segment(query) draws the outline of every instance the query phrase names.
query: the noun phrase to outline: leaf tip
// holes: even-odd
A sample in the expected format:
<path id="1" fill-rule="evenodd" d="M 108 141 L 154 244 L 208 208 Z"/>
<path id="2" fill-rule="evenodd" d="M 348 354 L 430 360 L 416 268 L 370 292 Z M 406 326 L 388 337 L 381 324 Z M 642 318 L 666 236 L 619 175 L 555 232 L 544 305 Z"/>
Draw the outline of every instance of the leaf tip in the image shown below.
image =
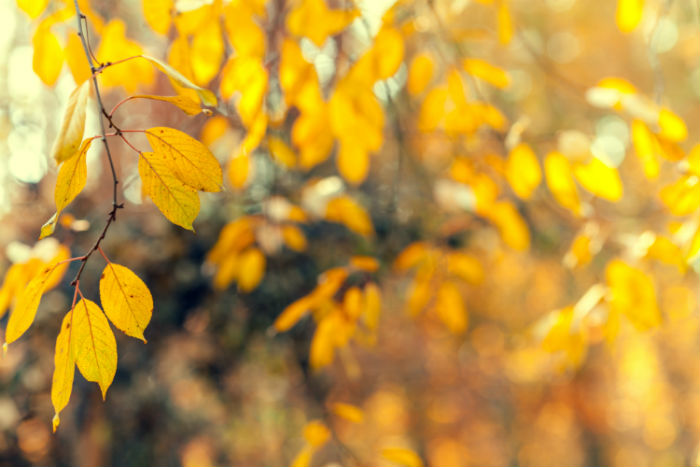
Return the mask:
<path id="1" fill-rule="evenodd" d="M 60 418 L 58 414 L 59 413 L 56 413 L 53 418 L 52 421 L 52 429 L 53 433 L 55 433 L 60 423 Z"/>
<path id="2" fill-rule="evenodd" d="M 7 353 L 8 349 L 8 342 L 4 342 L 2 348 L 2 356 L 5 357 Z"/>

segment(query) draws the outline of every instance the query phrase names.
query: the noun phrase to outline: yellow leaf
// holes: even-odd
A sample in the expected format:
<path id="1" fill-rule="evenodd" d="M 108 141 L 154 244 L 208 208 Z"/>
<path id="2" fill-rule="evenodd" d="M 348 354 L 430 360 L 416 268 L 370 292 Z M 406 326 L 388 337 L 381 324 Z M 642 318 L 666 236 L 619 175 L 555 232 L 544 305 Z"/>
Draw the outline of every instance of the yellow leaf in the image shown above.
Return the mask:
<path id="1" fill-rule="evenodd" d="M 528 227 L 512 203 L 503 201 L 493 204 L 488 212 L 484 213 L 498 229 L 501 236 L 505 244 L 518 251 L 523 251 L 528 249 L 530 244 L 530 235 Z"/>
<path id="2" fill-rule="evenodd" d="M 370 217 L 364 209 L 356 202 L 348 196 L 340 196 L 329 201 L 326 207 L 325 219 L 329 221 L 344 224 L 349 229 L 354 232 L 365 236 L 372 235 L 374 231 Z"/>
<path id="3" fill-rule="evenodd" d="M 313 420 L 306 424 L 303 434 L 305 439 L 312 447 L 317 448 L 326 443 L 330 437 L 330 432 L 326 426 L 319 420 Z"/>
<path id="4" fill-rule="evenodd" d="M 432 275 L 416 275 L 409 289 L 408 295 L 407 306 L 408 311 L 411 316 L 416 316 L 427 306 L 432 296 L 434 291 L 432 287 Z"/>
<path id="5" fill-rule="evenodd" d="M 261 58 L 248 56 L 236 56 L 228 60 L 221 72 L 220 88 L 222 97 L 229 100 L 236 92 L 240 92 L 240 97 L 236 103 L 236 108 L 246 128 L 251 128 L 261 112 L 268 84 L 268 73 Z"/>
<path id="6" fill-rule="evenodd" d="M 405 271 L 416 266 L 427 257 L 428 251 L 428 246 L 422 242 L 414 242 L 404 249 L 397 257 L 394 262 L 394 268 L 399 271 Z"/>
<path id="7" fill-rule="evenodd" d="M 660 136 L 671 142 L 683 142 L 687 137 L 687 127 L 684 121 L 677 115 L 667 108 L 662 108 L 659 113 L 658 122 L 660 130 Z"/>
<path id="8" fill-rule="evenodd" d="M 616 15 L 616 22 L 619 29 L 624 33 L 628 33 L 636 29 L 641 20 L 644 4 L 644 0 L 618 0 Z"/>
<path id="9" fill-rule="evenodd" d="M 50 28 L 42 23 L 37 29 L 32 40 L 32 44 L 34 52 L 33 57 L 33 70 L 41 79 L 46 85 L 51 86 L 55 83 L 60 73 L 64 59 L 64 51 L 55 35 L 50 30 Z"/>
<path id="10" fill-rule="evenodd" d="M 50 0 L 17 0 L 17 6 L 28 15 L 31 19 L 35 19 L 39 17 L 43 13 L 47 6 Z"/>
<path id="11" fill-rule="evenodd" d="M 249 292 L 255 289 L 261 281 L 265 273 L 266 259 L 263 253 L 257 248 L 249 248 L 241 253 L 238 260 L 238 286 L 241 291 L 245 292 Z"/>
<path id="12" fill-rule="evenodd" d="M 318 325 L 312 339 L 310 348 L 309 357 L 310 364 L 313 369 L 318 369 L 331 364 L 334 358 L 336 343 L 336 339 L 338 338 L 341 331 L 338 326 L 337 313 L 333 313 L 321 321 Z"/>
<path id="13" fill-rule="evenodd" d="M 663 236 L 655 236 L 654 242 L 652 244 L 648 249 L 646 253 L 646 257 L 658 260 L 664 263 L 671 265 L 676 266 L 681 274 L 685 273 L 687 267 L 686 262 L 681 249 L 668 238 Z"/>
<path id="14" fill-rule="evenodd" d="M 193 37 L 190 52 L 193 75 L 196 83 L 203 85 L 207 84 L 218 74 L 224 55 L 224 44 L 218 16 L 214 17 L 205 25 L 197 30 Z"/>
<path id="15" fill-rule="evenodd" d="M 218 240 L 207 256 L 207 261 L 217 264 L 229 256 L 231 252 L 238 253 L 253 243 L 255 239 L 255 234 L 253 230 L 255 225 L 253 216 L 243 216 L 228 224 L 221 230 Z"/>
<path id="16" fill-rule="evenodd" d="M 80 85 L 82 84 L 91 77 L 90 67 L 86 57 L 82 43 L 79 37 L 76 33 L 70 33 L 68 36 L 65 52 L 65 59 L 76 85 Z"/>
<path id="17" fill-rule="evenodd" d="M 85 185 L 87 177 L 86 155 L 89 148 L 94 137 L 83 141 L 77 154 L 64 161 L 61 166 L 58 173 L 54 196 L 58 214 L 81 192 Z"/>
<path id="18" fill-rule="evenodd" d="M 502 69 L 491 64 L 484 60 L 472 58 L 468 58 L 463 60 L 462 64 L 465 71 L 471 75 L 480 79 L 498 88 L 502 89 L 508 87 L 510 84 L 510 79 L 507 73 Z"/>
<path id="19" fill-rule="evenodd" d="M 220 191 L 223 183 L 222 169 L 213 154 L 200 142 L 181 131 L 165 127 L 155 127 L 144 131 L 148 140 L 156 154 L 162 155 L 162 160 L 173 172 L 181 182 L 197 190 L 212 192 Z"/>
<path id="20" fill-rule="evenodd" d="M 235 51 L 236 56 L 251 56 L 261 58 L 265 57 L 266 37 L 264 30 L 256 23 L 253 17 L 251 2 L 232 2 L 224 7 L 224 22 L 228 38 Z"/>
<path id="21" fill-rule="evenodd" d="M 638 329 L 648 329 L 660 325 L 662 321 L 661 315 L 658 309 L 654 284 L 650 276 L 638 269 L 630 266 L 620 260 L 616 259 L 608 263 L 605 274 L 607 283 L 610 291 L 608 300 L 612 312 L 625 314 Z"/>
<path id="22" fill-rule="evenodd" d="M 332 410 L 334 414 L 338 416 L 354 423 L 362 423 L 364 416 L 363 411 L 359 408 L 353 405 L 345 403 L 334 403 L 331 410 Z"/>
<path id="23" fill-rule="evenodd" d="M 410 64 L 407 82 L 407 90 L 410 95 L 414 96 L 423 92 L 426 88 L 432 79 L 434 68 L 433 58 L 427 53 L 423 53 L 414 57 Z"/>
<path id="24" fill-rule="evenodd" d="M 328 8 L 324 0 L 301 0 L 297 5 L 287 16 L 286 22 L 287 28 L 291 34 L 298 36 L 306 36 L 320 48 L 329 36 L 337 34 L 347 27 L 360 13 L 356 10 L 332 10 Z"/>
<path id="25" fill-rule="evenodd" d="M 535 154 L 527 144 L 521 143 L 510 151 L 506 166 L 506 177 L 516 195 L 525 200 L 528 200 L 541 181 L 542 176 L 540 167 Z"/>
<path id="26" fill-rule="evenodd" d="M 59 413 L 68 404 L 72 390 L 75 368 L 75 362 L 71 348 L 72 336 L 72 311 L 69 311 L 64 317 L 62 323 L 61 328 L 56 340 L 54 360 L 54 368 L 51 391 L 51 398 L 55 413 L 53 421 L 53 431 L 55 432 L 60 422 Z"/>
<path id="27" fill-rule="evenodd" d="M 677 216 L 681 216 L 690 214 L 700 208 L 700 177 L 693 175 L 684 175 L 677 181 L 664 187 L 660 192 L 661 199 L 668 208 L 671 213 Z"/>
<path id="28" fill-rule="evenodd" d="M 394 28 L 385 25 L 378 33 L 375 37 L 372 46 L 355 64 L 348 75 L 349 79 L 370 85 L 379 80 L 383 80 L 387 79 L 395 74 L 403 61 L 404 49 L 404 43 L 400 32 Z"/>
<path id="29" fill-rule="evenodd" d="M 286 331 L 295 325 L 300 320 L 310 312 L 311 308 L 315 303 L 313 297 L 309 296 L 304 296 L 286 307 L 283 311 L 276 319 L 273 325 L 278 332 L 282 332 Z"/>
<path id="30" fill-rule="evenodd" d="M 199 103 L 184 95 L 172 96 L 144 95 L 132 95 L 131 99 L 141 98 L 166 102 L 173 104 L 189 115 L 197 115 L 201 113 L 211 114 L 211 111 L 207 109 L 203 109 Z"/>
<path id="31" fill-rule="evenodd" d="M 230 183 L 234 188 L 239 190 L 245 187 L 252 178 L 251 174 L 252 172 L 252 164 L 249 156 L 243 152 L 232 157 L 229 162 L 227 172 Z"/>
<path id="32" fill-rule="evenodd" d="M 691 261 L 696 259 L 700 253 L 700 225 L 699 225 L 692 237 L 691 241 L 689 242 L 689 246 L 686 255 L 685 254 L 686 261 Z"/>
<path id="33" fill-rule="evenodd" d="M 334 135 L 344 141 L 352 141 L 355 145 L 363 147 L 366 151 L 375 151 L 381 148 L 383 141 L 384 112 L 376 97 L 369 86 L 361 85 L 345 80 L 336 87 L 330 99 L 328 106 L 330 114 L 330 123 Z"/>
<path id="34" fill-rule="evenodd" d="M 181 182 L 165 160 L 165 156 L 154 153 L 140 153 L 138 168 L 142 183 L 142 191 L 145 196 L 149 196 L 166 218 L 175 224 L 193 231 L 192 223 L 199 212 L 199 199 L 195 190 Z"/>
<path id="35" fill-rule="evenodd" d="M 568 158 L 559 152 L 553 151 L 546 156 L 544 165 L 545 167 L 545 175 L 547 184 L 555 199 L 561 206 L 571 211 L 576 215 L 580 215 L 581 211 L 581 204 L 572 169 Z"/>
<path id="36" fill-rule="evenodd" d="M 437 129 L 444 119 L 448 96 L 449 96 L 447 88 L 443 86 L 439 86 L 430 90 L 423 101 L 420 109 L 417 126 L 420 132 L 429 133 Z"/>
<path id="37" fill-rule="evenodd" d="M 623 187 L 617 169 L 608 166 L 594 156 L 588 164 L 576 164 L 574 167 L 574 174 L 578 182 L 588 191 L 595 195 L 610 201 L 619 201 L 623 195 Z"/>
<path id="38" fill-rule="evenodd" d="M 239 257 L 237 252 L 231 252 L 218 263 L 218 267 L 213 279 L 213 284 L 216 289 L 222 290 L 229 286 L 232 282 L 236 280 L 239 272 Z"/>
<path id="39" fill-rule="evenodd" d="M 100 75 L 100 82 L 103 87 L 123 87 L 128 94 L 133 94 L 137 89 L 150 86 L 154 82 L 155 74 L 152 67 L 140 60 L 130 60 L 105 68 Z M 138 57 L 143 53 L 143 48 L 136 42 L 126 38 L 126 25 L 121 19 L 112 19 L 104 28 L 99 47 L 95 54 L 100 63 L 113 62 L 129 58 Z"/>
<path id="40" fill-rule="evenodd" d="M 296 165 L 296 155 L 292 149 L 282 140 L 276 137 L 269 137 L 267 141 L 269 150 L 274 160 L 286 168 L 294 168 Z"/>
<path id="41" fill-rule="evenodd" d="M 378 324 L 381 311 L 381 293 L 379 288 L 375 283 L 371 282 L 365 286 L 364 293 L 364 304 L 363 321 L 369 330 L 376 330 Z"/>
<path id="42" fill-rule="evenodd" d="M 379 262 L 375 258 L 367 256 L 353 256 L 350 260 L 350 265 L 354 268 L 367 272 L 376 272 L 379 268 Z"/>
<path id="43" fill-rule="evenodd" d="M 13 299 L 19 290 L 20 290 L 25 286 L 29 279 L 27 276 L 29 272 L 26 263 L 16 263 L 11 265 L 5 274 L 2 286 L 0 289 L 0 319 L 4 316 Z"/>
<path id="44" fill-rule="evenodd" d="M 144 18 L 146 22 L 152 30 L 161 35 L 167 35 L 172 21 L 171 16 L 174 6 L 174 0 L 143 0 L 142 2 Z"/>
<path id="45" fill-rule="evenodd" d="M 197 94 L 203 104 L 214 107 L 217 105 L 217 99 L 213 92 L 207 89 L 198 86 L 174 68 L 167 64 L 155 58 L 145 55 L 141 55 L 141 57 L 152 63 L 157 68 L 164 73 L 176 84 L 181 87 L 194 90 Z"/>
<path id="46" fill-rule="evenodd" d="M 37 310 L 44 291 L 48 289 L 51 284 L 49 281 L 54 273 L 61 277 L 64 274 L 67 264 L 59 264 L 65 258 L 61 258 L 60 260 L 44 266 L 19 294 L 17 297 L 8 322 L 5 335 L 5 340 L 8 344 L 13 342 L 19 338 L 32 324 L 36 315 Z M 53 281 L 60 280 L 59 276 L 58 278 Z"/>
<path id="47" fill-rule="evenodd" d="M 281 55 L 279 69 L 279 79 L 280 85 L 285 95 L 285 100 L 288 105 L 296 105 L 303 109 L 314 109 L 314 105 L 305 105 L 305 103 L 312 102 L 318 102 L 322 100 L 317 74 L 314 65 L 306 60 L 303 56 L 300 46 L 294 41 L 290 39 L 284 39 L 281 48 Z"/>
<path id="48" fill-rule="evenodd" d="M 512 39 L 514 32 L 512 17 L 507 2 L 509 0 L 499 0 L 499 4 L 497 8 L 497 25 L 499 42 L 504 45 L 509 44 Z"/>
<path id="49" fill-rule="evenodd" d="M 104 400 L 107 391 L 113 380 L 117 366 L 117 351 L 115 337 L 103 312 L 97 304 L 87 299 L 81 299 L 72 310 L 73 317 L 72 322 L 72 353 L 79 370 L 86 380 L 99 384 Z"/>
<path id="50" fill-rule="evenodd" d="M 386 459 L 403 467 L 423 467 L 423 460 L 413 451 L 409 449 L 396 447 L 387 447 L 382 450 L 382 456 Z"/>
<path id="51" fill-rule="evenodd" d="M 53 158 L 58 164 L 76 155 L 80 147 L 84 132 L 85 126 L 87 100 L 90 88 L 89 82 L 85 81 L 72 92 L 69 98 L 67 107 L 62 118 L 61 126 L 51 152 Z"/>
<path id="52" fill-rule="evenodd" d="M 305 445 L 295 457 L 291 463 L 291 467 L 310 467 L 311 459 L 315 451 L 311 446 Z"/>
<path id="53" fill-rule="evenodd" d="M 658 144 L 655 140 L 654 136 L 648 128 L 645 123 L 640 120 L 636 119 L 631 122 L 631 136 L 635 151 L 641 162 L 646 177 L 651 180 L 657 178 L 659 174 L 660 166 L 659 158 L 656 146 Z"/>
<path id="54" fill-rule="evenodd" d="M 224 136 L 229 128 L 229 123 L 227 118 L 220 115 L 218 115 L 208 119 L 206 123 L 202 127 L 200 134 L 200 141 L 207 146 L 210 147 L 221 138 Z"/>
<path id="55" fill-rule="evenodd" d="M 474 256 L 469 254 L 458 252 L 452 252 L 447 255 L 447 272 L 469 283 L 476 284 L 482 283 L 485 277 L 485 273 L 480 261 Z"/>
<path id="56" fill-rule="evenodd" d="M 467 312 L 458 288 L 454 282 L 448 280 L 443 282 L 438 289 L 434 306 L 434 310 L 450 331 L 456 334 L 461 334 L 466 330 L 468 322 Z"/>
<path id="57" fill-rule="evenodd" d="M 128 335 L 146 342 L 143 333 L 151 319 L 153 310 L 153 302 L 151 294 L 147 286 L 139 277 L 126 267 L 109 262 L 101 275 L 99 286 L 101 303 L 108 318 L 116 327 Z"/>
<path id="58" fill-rule="evenodd" d="M 369 155 L 366 149 L 355 140 L 345 139 L 341 141 L 336 160 L 339 172 L 345 180 L 354 185 L 358 185 L 364 181 L 369 171 Z"/>
<path id="59" fill-rule="evenodd" d="M 190 36 L 194 34 L 206 24 L 212 17 L 218 13 L 215 8 L 219 9 L 220 2 L 217 1 L 215 6 L 214 2 L 204 1 L 196 1 L 188 3 L 186 8 L 181 8 L 178 4 L 176 8 L 176 13 L 173 19 L 176 27 L 181 36 Z M 181 9 L 185 11 L 177 11 Z"/>
<path id="60" fill-rule="evenodd" d="M 305 250 L 307 246 L 307 242 L 306 237 L 302 231 L 298 227 L 291 225 L 287 225 L 282 227 L 282 236 L 285 243 L 292 250 L 300 252 Z"/>

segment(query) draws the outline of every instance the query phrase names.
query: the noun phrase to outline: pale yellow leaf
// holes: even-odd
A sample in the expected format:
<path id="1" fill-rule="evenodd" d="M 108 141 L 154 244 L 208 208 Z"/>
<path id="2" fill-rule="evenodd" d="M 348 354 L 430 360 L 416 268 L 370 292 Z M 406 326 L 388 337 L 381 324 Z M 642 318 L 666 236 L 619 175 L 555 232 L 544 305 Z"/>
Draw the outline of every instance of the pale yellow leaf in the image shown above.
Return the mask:
<path id="1" fill-rule="evenodd" d="M 645 175 L 649 179 L 655 179 L 659 176 L 660 164 L 657 147 L 657 143 L 654 136 L 643 121 L 636 119 L 631 122 L 631 136 L 633 145 L 636 153 L 642 165 Z"/>
<path id="2" fill-rule="evenodd" d="M 37 29 L 32 40 L 32 44 L 34 52 L 32 65 L 34 71 L 46 85 L 52 86 L 56 81 L 63 65 L 64 57 L 64 51 L 59 42 L 57 37 L 51 32 L 49 26 L 42 24 Z"/>
<path id="3" fill-rule="evenodd" d="M 197 190 L 213 192 L 221 191 L 223 182 L 222 169 L 213 154 L 200 142 L 183 132 L 167 127 L 153 127 L 145 131 L 148 140 L 156 154 L 162 155 L 162 161 L 170 168 L 181 182 Z"/>
<path id="4" fill-rule="evenodd" d="M 150 197 L 166 218 L 175 224 L 193 231 L 192 223 L 199 212 L 199 198 L 195 190 L 181 182 L 161 155 L 153 153 L 142 153 L 139 159 L 138 168 L 142 183 L 143 194 Z"/>
<path id="5" fill-rule="evenodd" d="M 60 422 L 59 413 L 68 404 L 72 390 L 75 368 L 75 362 L 71 348 L 73 326 L 72 328 L 72 311 L 69 311 L 64 317 L 62 323 L 61 328 L 56 340 L 54 360 L 54 368 L 51 391 L 51 398 L 55 413 L 53 420 L 53 431 L 55 432 Z"/>
<path id="6" fill-rule="evenodd" d="M 184 95 L 172 96 L 144 95 L 135 95 L 130 98 L 142 98 L 161 101 L 168 102 L 176 106 L 189 115 L 196 115 L 202 113 L 209 115 L 211 111 L 207 109 L 203 109 L 199 103 Z"/>
<path id="7" fill-rule="evenodd" d="M 32 19 L 37 19 L 46 8 L 50 0 L 17 0 L 17 6 L 28 15 Z"/>
<path id="8" fill-rule="evenodd" d="M 214 93 L 209 90 L 196 85 L 181 73 L 169 65 L 155 58 L 145 55 L 141 55 L 141 57 L 149 61 L 157 68 L 164 73 L 179 86 L 196 91 L 203 104 L 215 107 L 218 101 Z"/>
<path id="9" fill-rule="evenodd" d="M 113 324 L 128 335 L 146 342 L 143 333 L 151 319 L 153 310 L 153 299 L 147 286 L 138 276 L 129 269 L 121 265 L 109 262 L 105 268 L 100 279 L 99 287 L 100 293 L 100 299 L 106 315 Z"/>
<path id="10" fill-rule="evenodd" d="M 608 299 L 610 307 L 613 312 L 626 315 L 635 326 L 640 329 L 648 329 L 661 324 L 662 318 L 657 304 L 655 288 L 651 277 L 639 269 L 630 266 L 618 259 L 609 262 L 605 270 L 606 279 L 609 289 L 609 295 Z"/>
<path id="11" fill-rule="evenodd" d="M 67 107 L 64 113 L 59 132 L 53 146 L 51 153 L 54 160 L 58 163 L 60 163 L 76 155 L 80 147 L 83 137 L 85 126 L 87 101 L 89 93 L 90 87 L 89 81 L 85 81 L 70 94 Z"/>
<path id="12" fill-rule="evenodd" d="M 98 383 L 104 400 L 107 391 L 113 380 L 117 366 L 117 351 L 115 337 L 103 312 L 97 304 L 87 299 L 81 299 L 75 306 L 73 310 L 72 329 L 72 353 L 79 370 L 86 380 Z"/>
<path id="13" fill-rule="evenodd" d="M 679 216 L 691 214 L 700 207 L 700 177 L 693 175 L 684 175 L 675 182 L 664 187 L 660 192 L 660 198 L 672 214 Z"/>

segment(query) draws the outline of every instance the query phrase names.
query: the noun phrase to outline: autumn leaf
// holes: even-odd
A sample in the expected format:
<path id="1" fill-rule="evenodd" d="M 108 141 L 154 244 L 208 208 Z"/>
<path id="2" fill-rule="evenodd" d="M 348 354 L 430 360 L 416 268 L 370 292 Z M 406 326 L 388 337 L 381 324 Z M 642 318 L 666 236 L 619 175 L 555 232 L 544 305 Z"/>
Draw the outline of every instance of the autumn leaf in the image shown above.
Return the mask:
<path id="1" fill-rule="evenodd" d="M 128 335 L 146 342 L 143 333 L 151 319 L 153 310 L 153 301 L 149 289 L 139 277 L 126 267 L 110 262 L 105 268 L 102 274 L 99 285 L 100 293 L 100 299 L 106 315 L 113 324 Z"/>
<path id="2" fill-rule="evenodd" d="M 174 8 L 174 0 L 143 0 L 142 4 L 143 8 L 144 18 L 152 30 L 159 34 L 164 35 L 168 33 L 172 20 L 171 16 Z"/>
<path id="3" fill-rule="evenodd" d="M 266 262 L 264 254 L 257 248 L 249 248 L 240 254 L 238 267 L 239 271 L 237 280 L 239 289 L 244 292 L 249 292 L 253 290 L 258 286 L 264 275 Z"/>
<path id="4" fill-rule="evenodd" d="M 345 403 L 334 403 L 331 408 L 334 414 L 346 420 L 350 421 L 354 423 L 361 423 L 364 419 L 364 415 L 363 411 L 359 408 L 353 405 Z"/>
<path id="5" fill-rule="evenodd" d="M 555 200 L 563 207 L 570 210 L 574 215 L 581 215 L 581 203 L 578 191 L 574 179 L 573 171 L 569 160 L 560 152 L 555 151 L 549 153 L 545 159 L 545 176 L 548 187 L 554 196 Z"/>
<path id="6" fill-rule="evenodd" d="M 508 87 L 510 84 L 510 79 L 507 73 L 502 69 L 495 66 L 482 59 L 470 58 L 463 60 L 462 65 L 465 71 L 471 75 L 484 81 L 498 88 L 502 89 Z"/>
<path id="7" fill-rule="evenodd" d="M 60 73 L 64 59 L 64 51 L 54 33 L 50 31 L 50 26 L 46 23 L 42 23 L 37 29 L 33 37 L 32 42 L 34 52 L 32 65 L 35 72 L 46 85 L 50 86 L 54 85 Z"/>
<path id="8" fill-rule="evenodd" d="M 17 6 L 28 15 L 30 18 L 35 19 L 41 15 L 41 14 L 46 8 L 50 0 L 17 0 Z"/>
<path id="9" fill-rule="evenodd" d="M 396 447 L 387 447 L 382 450 L 382 457 L 403 467 L 422 467 L 424 464 L 420 457 L 413 451 L 409 449 Z"/>
<path id="10" fill-rule="evenodd" d="M 339 33 L 348 26 L 352 20 L 360 14 L 357 10 L 333 10 L 328 8 L 324 0 L 303 0 L 287 15 L 287 27 L 291 34 L 299 36 L 305 36 L 318 46 L 322 46 L 325 41 L 329 36 Z M 315 25 L 310 28 L 309 25 Z"/>
<path id="11" fill-rule="evenodd" d="M 577 181 L 588 191 L 595 195 L 612 202 L 620 200 L 623 195 L 623 186 L 618 172 L 616 168 L 610 167 L 598 159 L 594 157 L 586 164 L 575 164 L 574 169 L 574 174 Z"/>
<path id="12" fill-rule="evenodd" d="M 153 153 L 140 153 L 138 168 L 142 183 L 143 194 L 150 197 L 166 218 L 175 224 L 193 231 L 192 223 L 199 212 L 199 198 L 195 189 L 185 184 L 179 179 L 166 161 L 164 155 Z"/>
<path id="13" fill-rule="evenodd" d="M 89 81 L 85 81 L 72 92 L 69 98 L 67 107 L 64 113 L 59 132 L 52 149 L 51 156 L 58 164 L 76 155 L 80 147 L 83 137 L 85 126 L 87 100 L 90 88 Z"/>
<path id="14" fill-rule="evenodd" d="M 97 304 L 89 300 L 83 298 L 75 306 L 72 311 L 72 331 L 71 342 L 73 357 L 82 375 L 89 381 L 98 383 L 104 400 L 107 391 L 113 380 L 117 366 L 117 351 L 115 337 L 103 312 Z"/>
<path id="15" fill-rule="evenodd" d="M 72 350 L 72 311 L 69 311 L 64 317 L 62 322 L 60 331 L 57 337 L 55 349 L 54 364 L 54 370 L 51 391 L 51 397 L 55 412 L 53 420 L 53 431 L 55 432 L 60 422 L 59 414 L 61 410 L 67 406 L 71 395 L 75 369 L 75 362 Z"/>
<path id="16" fill-rule="evenodd" d="M 514 192 L 521 198 L 526 200 L 530 198 L 541 181 L 542 176 L 540 167 L 536 156 L 532 149 L 525 143 L 521 143 L 510 151 L 506 164 L 506 177 Z"/>
<path id="17" fill-rule="evenodd" d="M 203 109 L 199 103 L 184 95 L 172 96 L 144 95 L 132 95 L 131 99 L 141 98 L 166 102 L 173 104 L 179 108 L 188 115 L 196 115 L 203 113 L 207 115 L 211 114 L 211 111 L 207 109 Z"/>
<path id="18" fill-rule="evenodd" d="M 191 89 L 196 92 L 203 104 L 214 107 L 216 106 L 218 102 L 214 93 L 207 89 L 201 87 L 195 84 L 181 73 L 169 65 L 153 57 L 141 54 L 140 56 L 153 64 L 157 68 L 164 73 L 179 86 L 187 89 Z"/>
<path id="19" fill-rule="evenodd" d="M 432 79 L 434 71 L 434 65 L 433 58 L 427 53 L 422 53 L 413 58 L 409 67 L 407 82 L 407 90 L 411 96 L 415 96 L 423 92 L 426 88 Z"/>
<path id="20" fill-rule="evenodd" d="M 168 166 L 181 182 L 197 190 L 215 192 L 222 190 L 223 180 L 222 169 L 213 154 L 200 142 L 181 131 L 165 127 L 154 127 L 144 131 L 155 153 L 161 156 L 161 161 Z"/>
<path id="21" fill-rule="evenodd" d="M 644 0 L 618 0 L 616 14 L 616 22 L 619 29 L 625 33 L 629 33 L 637 27 L 641 20 L 644 6 Z"/>

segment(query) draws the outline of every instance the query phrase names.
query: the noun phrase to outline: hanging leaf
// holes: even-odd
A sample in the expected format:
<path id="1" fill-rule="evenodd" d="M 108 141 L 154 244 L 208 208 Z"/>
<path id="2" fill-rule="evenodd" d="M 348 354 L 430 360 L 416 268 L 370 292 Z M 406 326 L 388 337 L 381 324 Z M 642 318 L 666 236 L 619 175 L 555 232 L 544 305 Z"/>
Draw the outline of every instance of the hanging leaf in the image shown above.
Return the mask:
<path id="1" fill-rule="evenodd" d="M 198 96 L 205 105 L 215 107 L 218 102 L 214 93 L 209 90 L 196 85 L 187 78 L 181 73 L 169 65 L 155 58 L 145 55 L 141 55 L 141 57 L 149 61 L 157 68 L 164 73 L 178 85 L 185 88 L 192 89 L 197 92 Z"/>
<path id="2" fill-rule="evenodd" d="M 521 143 L 511 150 L 508 157 L 506 165 L 506 177 L 513 190 L 517 196 L 525 200 L 529 200 L 534 191 L 540 183 L 542 176 L 540 167 L 536 156 L 532 149 L 525 143 Z"/>
<path id="3" fill-rule="evenodd" d="M 149 196 L 165 217 L 173 223 L 189 230 L 193 230 L 192 223 L 198 214 L 200 205 L 196 190 L 180 181 L 166 161 L 165 156 L 155 153 L 140 153 L 138 168 L 142 183 L 142 191 L 145 196 Z"/>
<path id="4" fill-rule="evenodd" d="M 153 310 L 153 301 L 149 289 L 141 279 L 129 269 L 121 265 L 109 262 L 105 268 L 100 279 L 100 299 L 106 315 L 113 324 L 128 335 L 146 342 L 143 333 L 151 319 Z"/>
<path id="5" fill-rule="evenodd" d="M 74 156 L 78 151 L 82 142 L 85 125 L 87 100 L 90 88 L 89 81 L 85 81 L 72 92 L 69 98 L 67 107 L 62 120 L 60 129 L 51 151 L 52 157 L 58 164 Z"/>
<path id="6" fill-rule="evenodd" d="M 144 95 L 135 95 L 130 97 L 133 99 L 140 98 L 162 101 L 170 103 L 176 106 L 188 115 L 196 115 L 203 113 L 207 115 L 211 115 L 211 111 L 207 109 L 203 109 L 199 103 L 184 95 L 172 96 Z"/>
<path id="7" fill-rule="evenodd" d="M 72 349 L 73 357 L 82 375 L 89 381 L 98 383 L 104 400 L 107 391 L 113 380 L 117 366 L 117 351 L 115 337 L 103 312 L 97 304 L 87 299 L 81 299 L 75 306 L 73 310 L 72 329 Z"/>
<path id="8" fill-rule="evenodd" d="M 171 16 L 174 8 L 174 0 L 143 0 L 142 4 L 143 8 L 144 18 L 152 30 L 161 35 L 166 35 L 169 31 L 172 20 Z"/>
<path id="9" fill-rule="evenodd" d="M 59 42 L 57 37 L 51 31 L 48 22 L 43 22 L 37 29 L 32 40 L 32 44 L 34 53 L 32 65 L 34 71 L 46 85 L 53 86 L 58 78 L 63 65 L 64 57 L 64 51 Z"/>
<path id="10" fill-rule="evenodd" d="M 68 404 L 72 390 L 75 368 L 75 362 L 71 348 L 72 336 L 72 311 L 69 311 L 64 317 L 56 342 L 54 361 L 54 370 L 51 391 L 51 398 L 55 413 L 53 420 L 53 431 L 55 432 L 60 422 L 59 413 Z"/>
<path id="11" fill-rule="evenodd" d="M 155 127 L 144 131 L 156 155 L 160 155 L 163 163 L 168 166 L 181 182 L 197 190 L 212 192 L 217 192 L 222 189 L 223 181 L 222 169 L 213 154 L 200 142 L 181 131 L 165 127 Z"/>

